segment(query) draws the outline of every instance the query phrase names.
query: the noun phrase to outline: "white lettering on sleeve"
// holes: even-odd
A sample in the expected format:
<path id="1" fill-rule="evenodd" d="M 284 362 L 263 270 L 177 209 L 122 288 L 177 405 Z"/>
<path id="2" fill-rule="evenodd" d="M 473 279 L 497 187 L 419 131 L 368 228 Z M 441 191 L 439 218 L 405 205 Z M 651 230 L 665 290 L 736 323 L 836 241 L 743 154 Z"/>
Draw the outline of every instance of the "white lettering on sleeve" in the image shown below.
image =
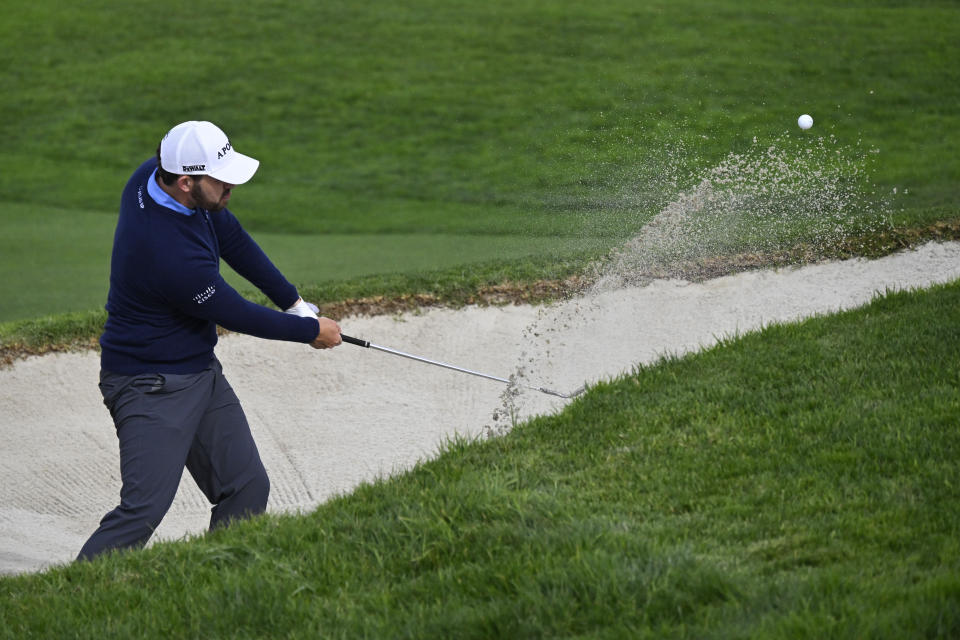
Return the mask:
<path id="1" fill-rule="evenodd" d="M 210 285 L 202 291 L 195 295 L 192 299 L 198 305 L 202 304 L 211 298 L 216 292 L 215 285 Z"/>

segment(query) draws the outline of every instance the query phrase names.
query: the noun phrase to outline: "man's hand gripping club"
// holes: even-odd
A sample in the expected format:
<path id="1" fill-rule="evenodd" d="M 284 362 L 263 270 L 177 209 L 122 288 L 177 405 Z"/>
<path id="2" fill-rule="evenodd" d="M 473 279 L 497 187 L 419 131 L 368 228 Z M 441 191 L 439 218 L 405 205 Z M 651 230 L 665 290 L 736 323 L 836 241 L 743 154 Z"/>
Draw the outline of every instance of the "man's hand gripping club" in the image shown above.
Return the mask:
<path id="1" fill-rule="evenodd" d="M 319 325 L 317 337 L 310 343 L 313 348 L 318 349 L 322 349 L 331 348 L 341 344 L 340 327 L 335 321 L 326 317 L 317 317 L 318 308 L 314 305 L 304 301 L 301 297 L 294 305 L 284 312 L 303 317 L 311 317 L 317 320 Z"/>

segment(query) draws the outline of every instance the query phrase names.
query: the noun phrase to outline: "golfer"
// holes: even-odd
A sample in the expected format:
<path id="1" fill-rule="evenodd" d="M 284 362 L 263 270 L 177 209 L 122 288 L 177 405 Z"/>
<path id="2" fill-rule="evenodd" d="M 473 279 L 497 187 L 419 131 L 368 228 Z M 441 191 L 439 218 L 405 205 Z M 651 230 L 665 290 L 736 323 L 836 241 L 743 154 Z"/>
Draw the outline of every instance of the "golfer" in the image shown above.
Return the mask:
<path id="1" fill-rule="evenodd" d="M 100 391 L 113 419 L 119 443 L 121 478 L 120 504 L 106 515 L 78 555 L 87 560 L 109 550 L 144 546 L 169 509 L 185 466 L 212 505 L 211 529 L 266 509 L 270 485 L 243 411 L 214 354 L 218 327 L 263 338 L 299 342 L 326 349 L 341 343 L 339 326 L 332 319 L 318 318 L 226 207 L 234 187 L 251 180 L 260 162 L 237 152 L 223 131 L 210 122 L 190 121 L 173 127 L 161 141 L 156 155 L 134 171 L 123 192 L 113 248 L 105 330 L 101 337 Z M 220 276 L 220 258 L 264 293 L 282 312 L 246 301 Z"/>

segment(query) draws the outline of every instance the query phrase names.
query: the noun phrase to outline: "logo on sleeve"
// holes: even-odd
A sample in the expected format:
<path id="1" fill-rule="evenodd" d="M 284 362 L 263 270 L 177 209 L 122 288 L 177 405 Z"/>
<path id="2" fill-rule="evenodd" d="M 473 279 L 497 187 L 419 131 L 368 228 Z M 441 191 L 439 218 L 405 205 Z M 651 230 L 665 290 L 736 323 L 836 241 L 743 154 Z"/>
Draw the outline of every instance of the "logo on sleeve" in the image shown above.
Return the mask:
<path id="1" fill-rule="evenodd" d="M 201 305 L 215 295 L 216 291 L 215 285 L 210 285 L 202 291 L 195 295 L 192 299 L 196 304 Z"/>

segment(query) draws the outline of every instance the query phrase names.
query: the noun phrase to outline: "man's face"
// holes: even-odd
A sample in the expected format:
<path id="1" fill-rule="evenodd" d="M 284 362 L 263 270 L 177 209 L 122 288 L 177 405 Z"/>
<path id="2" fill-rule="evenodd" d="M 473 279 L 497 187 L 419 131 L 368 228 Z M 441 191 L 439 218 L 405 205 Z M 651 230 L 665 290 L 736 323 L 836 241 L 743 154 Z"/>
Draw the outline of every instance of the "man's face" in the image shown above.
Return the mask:
<path id="1" fill-rule="evenodd" d="M 229 200 L 232 188 L 236 185 L 225 183 L 210 176 L 198 176 L 199 179 L 193 178 L 190 194 L 196 206 L 212 212 L 223 210 Z"/>

